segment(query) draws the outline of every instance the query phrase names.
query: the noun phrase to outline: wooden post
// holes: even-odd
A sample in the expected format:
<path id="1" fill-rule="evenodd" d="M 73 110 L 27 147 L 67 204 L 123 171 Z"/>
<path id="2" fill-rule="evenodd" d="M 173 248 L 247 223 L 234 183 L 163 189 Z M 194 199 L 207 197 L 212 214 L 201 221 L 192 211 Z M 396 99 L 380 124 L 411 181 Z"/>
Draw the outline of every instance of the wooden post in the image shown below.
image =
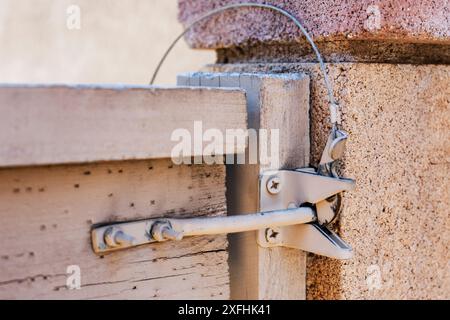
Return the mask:
<path id="1" fill-rule="evenodd" d="M 238 87 L 246 90 L 247 100 L 248 128 L 261 129 L 279 129 L 279 167 L 268 165 L 227 165 L 227 198 L 228 214 L 244 214 L 259 211 L 259 199 L 258 180 L 260 172 L 270 169 L 285 169 L 306 166 L 309 161 L 309 77 L 301 74 L 253 74 L 231 73 L 197 73 L 178 76 L 178 85 L 200 86 Z M 231 299 L 305 299 L 306 256 L 304 252 L 285 248 L 260 248 L 256 241 L 256 231 L 229 235 L 230 254 Z"/>

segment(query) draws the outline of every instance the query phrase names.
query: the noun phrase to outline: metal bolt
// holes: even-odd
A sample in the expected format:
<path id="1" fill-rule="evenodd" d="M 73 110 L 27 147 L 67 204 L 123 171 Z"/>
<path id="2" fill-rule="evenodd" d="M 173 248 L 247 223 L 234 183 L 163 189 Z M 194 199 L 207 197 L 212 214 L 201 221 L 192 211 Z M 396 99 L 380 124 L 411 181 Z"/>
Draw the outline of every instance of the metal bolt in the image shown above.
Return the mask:
<path id="1" fill-rule="evenodd" d="M 105 231 L 104 236 L 104 240 L 107 245 L 112 248 L 117 247 L 125 247 L 133 245 L 134 237 L 130 236 L 123 232 L 120 228 L 114 227 L 110 227 Z"/>
<path id="2" fill-rule="evenodd" d="M 281 190 L 281 179 L 277 176 L 273 176 L 268 179 L 266 186 L 269 193 L 274 194 L 278 194 Z"/>
<path id="3" fill-rule="evenodd" d="M 271 244 L 276 244 L 280 242 L 280 230 L 277 228 L 267 228 L 265 231 L 265 233 L 266 241 Z"/>
<path id="4" fill-rule="evenodd" d="M 182 239 L 183 237 L 183 233 L 178 231 L 174 230 L 169 222 L 165 221 L 156 221 L 151 228 L 150 234 L 151 234 L 153 239 L 159 242 L 167 240 L 174 240 L 178 241 Z"/>

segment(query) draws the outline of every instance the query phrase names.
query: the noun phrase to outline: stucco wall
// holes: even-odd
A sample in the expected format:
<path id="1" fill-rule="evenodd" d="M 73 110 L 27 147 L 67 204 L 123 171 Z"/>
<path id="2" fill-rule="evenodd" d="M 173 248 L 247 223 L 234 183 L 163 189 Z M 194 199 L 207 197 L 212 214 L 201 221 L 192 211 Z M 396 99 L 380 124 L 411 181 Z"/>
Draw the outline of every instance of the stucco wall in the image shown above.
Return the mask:
<path id="1" fill-rule="evenodd" d="M 314 38 L 322 54 L 331 61 L 354 61 L 430 63 L 450 63 L 450 52 L 441 48 L 450 45 L 450 8 L 447 0 L 331 0 L 327 1 L 319 0 L 304 1 L 288 0 L 255 0 L 251 1 L 239 0 L 180 0 L 180 21 L 186 23 L 210 10 L 234 3 L 247 2 L 271 4 L 288 11 L 298 19 Z M 298 28 L 287 18 L 268 9 L 254 8 L 241 8 L 227 11 L 213 18 L 204 21 L 193 28 L 193 32 L 187 33 L 186 40 L 192 47 L 215 49 L 221 53 L 224 49 L 228 49 L 226 55 L 220 55 L 222 59 L 229 62 L 245 55 L 247 60 L 267 60 L 285 62 L 310 61 L 315 59 Z"/>
<path id="2" fill-rule="evenodd" d="M 343 114 L 343 128 L 351 134 L 340 171 L 345 176 L 357 179 L 357 189 L 344 194 L 343 207 L 339 222 L 334 227 L 339 233 L 354 249 L 354 258 L 348 261 L 339 261 L 309 254 L 307 266 L 307 299 L 448 299 L 450 295 L 449 251 L 450 237 L 450 221 L 449 216 L 450 196 L 449 162 L 450 158 L 450 66 L 381 64 L 338 63 L 327 65 Z M 315 64 L 223 64 L 212 66 L 215 71 L 302 72 L 309 74 L 312 80 L 311 87 L 311 165 L 317 165 L 328 134 L 328 108 L 321 75 Z"/>
<path id="3" fill-rule="evenodd" d="M 149 83 L 154 67 L 166 48 L 183 28 L 177 20 L 177 4 L 176 0 L 50 0 L 0 0 L 0 82 L 114 82 L 140 84 Z M 175 84 L 176 73 L 198 69 L 203 64 L 214 61 L 215 54 L 211 52 L 192 52 L 185 43 L 180 42 L 170 56 L 161 71 L 156 83 Z M 80 29 L 68 29 L 67 22 L 73 15 L 66 13 L 71 4 L 79 6 L 81 19 Z M 73 19 L 68 24 L 73 27 Z"/>

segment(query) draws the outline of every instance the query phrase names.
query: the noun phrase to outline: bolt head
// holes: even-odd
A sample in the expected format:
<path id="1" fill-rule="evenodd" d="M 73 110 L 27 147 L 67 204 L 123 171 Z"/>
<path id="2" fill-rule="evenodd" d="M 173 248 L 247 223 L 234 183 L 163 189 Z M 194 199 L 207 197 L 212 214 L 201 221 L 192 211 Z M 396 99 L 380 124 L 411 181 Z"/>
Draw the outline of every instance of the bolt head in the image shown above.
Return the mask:
<path id="1" fill-rule="evenodd" d="M 269 193 L 272 194 L 278 194 L 281 190 L 281 179 L 277 176 L 273 176 L 268 179 L 267 182 L 266 186 Z"/>
<path id="2" fill-rule="evenodd" d="M 265 231 L 265 233 L 266 241 L 271 244 L 278 244 L 280 241 L 280 230 L 277 228 L 267 228 Z"/>
<path id="3" fill-rule="evenodd" d="M 120 244 L 116 242 L 116 234 L 122 230 L 116 227 L 109 227 L 105 230 L 104 235 L 104 241 L 108 247 L 112 248 L 121 246 L 120 245 Z"/>

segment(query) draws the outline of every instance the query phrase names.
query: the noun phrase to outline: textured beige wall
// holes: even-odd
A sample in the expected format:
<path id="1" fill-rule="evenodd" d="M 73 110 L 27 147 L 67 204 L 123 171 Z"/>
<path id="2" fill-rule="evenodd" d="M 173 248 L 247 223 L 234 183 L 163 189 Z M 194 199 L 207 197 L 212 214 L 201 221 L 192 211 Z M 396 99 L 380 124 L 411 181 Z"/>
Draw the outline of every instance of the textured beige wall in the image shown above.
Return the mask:
<path id="1" fill-rule="evenodd" d="M 387 40 L 392 41 L 401 40 L 405 42 L 423 42 L 449 44 L 450 31 L 449 20 L 450 7 L 447 0 L 327 0 L 311 0 L 307 1 L 291 0 L 276 0 L 256 1 L 234 0 L 179 0 L 180 6 L 180 20 L 185 23 L 194 17 L 213 9 L 238 2 L 255 2 L 271 4 L 283 9 L 296 16 L 316 40 L 339 41 L 347 40 L 354 41 L 362 41 Z M 268 42 L 288 43 L 298 41 L 301 33 L 296 26 L 287 19 L 268 10 L 251 8 L 242 8 L 238 10 L 225 12 L 219 17 L 209 20 L 188 35 L 188 40 L 191 45 L 203 48 L 207 47 L 216 49 L 233 46 L 247 46 L 253 43 Z M 217 30 L 213 34 L 210 30 Z"/>
<path id="2" fill-rule="evenodd" d="M 341 170 L 344 176 L 356 179 L 357 185 L 356 189 L 344 195 L 343 208 L 339 222 L 334 228 L 353 247 L 355 254 L 351 260 L 340 261 L 309 254 L 307 268 L 307 299 L 450 299 L 450 193 L 449 165 L 450 156 L 450 66 L 346 63 L 337 63 L 328 65 L 336 96 L 343 110 L 343 127 L 350 135 L 346 153 Z M 248 72 L 303 72 L 309 74 L 311 78 L 311 164 L 317 165 L 329 131 L 327 124 L 329 115 L 323 79 L 316 64 L 225 64 L 212 67 L 214 71 Z"/>
<path id="3" fill-rule="evenodd" d="M 448 0 L 311 0 L 307 1 L 291 0 L 266 0 L 257 2 L 271 4 L 288 11 L 300 21 L 313 37 L 325 60 L 337 62 L 385 62 L 408 63 L 450 63 L 450 8 Z M 219 61 L 229 63 L 236 62 L 245 55 L 248 62 L 286 62 L 287 57 L 289 62 L 307 62 L 316 61 L 298 28 L 287 18 L 270 10 L 254 8 L 242 8 L 238 10 L 230 10 L 210 19 L 195 27 L 187 35 L 187 41 L 192 47 L 218 49 Z M 179 0 L 180 20 L 185 23 L 211 9 L 238 2 L 251 2 L 244 0 Z"/>
<path id="4" fill-rule="evenodd" d="M 158 60 L 172 40 L 183 29 L 177 20 L 177 0 L 7 0 L 0 0 L 0 82 L 95 82 L 147 84 Z M 157 80 L 158 84 L 175 84 L 176 73 L 200 69 L 203 64 L 214 61 L 215 55 L 210 51 L 189 50 L 181 40 L 166 62 Z M 66 25 L 68 16 L 66 11 L 69 5 L 78 5 L 81 10 L 81 28 L 69 30 Z"/>
<path id="5" fill-rule="evenodd" d="M 356 64 L 337 64 L 331 68 L 331 76 L 334 80 L 337 96 L 343 109 L 343 127 L 351 133 L 343 169 L 344 175 L 357 179 L 357 190 L 345 194 L 344 207 L 339 224 L 340 234 L 354 247 L 355 255 L 352 260 L 343 262 L 310 255 L 308 263 L 308 299 L 334 298 L 351 299 L 450 299 L 450 293 L 450 209 L 450 181 L 449 177 L 450 145 L 450 67 L 435 65 Z M 328 116 L 321 90 L 314 90 L 314 103 L 312 137 L 313 142 L 312 161 L 317 163 L 324 142 L 323 125 Z M 307 72 L 318 73 L 306 67 Z"/>

